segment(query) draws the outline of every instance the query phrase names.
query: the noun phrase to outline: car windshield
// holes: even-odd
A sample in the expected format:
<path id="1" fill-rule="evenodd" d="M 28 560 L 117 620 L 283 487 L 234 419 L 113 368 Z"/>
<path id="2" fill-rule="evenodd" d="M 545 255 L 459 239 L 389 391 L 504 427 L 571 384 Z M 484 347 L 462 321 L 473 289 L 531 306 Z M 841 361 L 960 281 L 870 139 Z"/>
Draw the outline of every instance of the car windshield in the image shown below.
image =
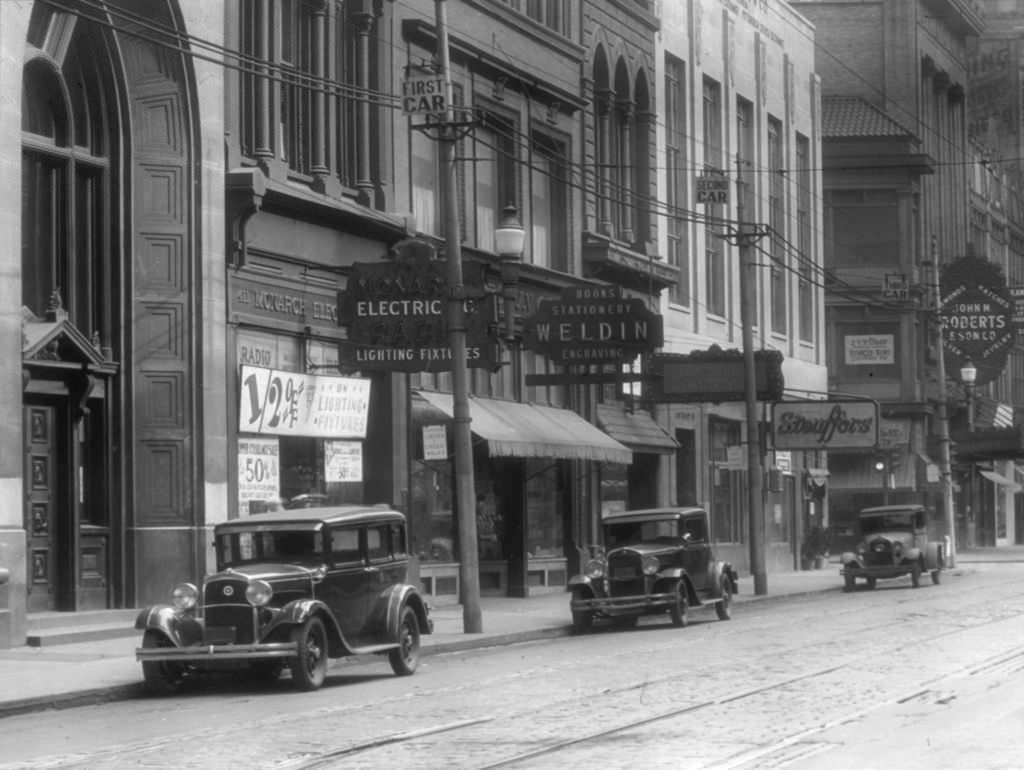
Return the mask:
<path id="1" fill-rule="evenodd" d="M 604 525 L 606 547 L 615 547 L 627 544 L 642 542 L 675 542 L 679 537 L 678 522 L 674 519 L 668 520 L 619 522 Z"/>
<path id="2" fill-rule="evenodd" d="M 869 534 L 889 530 L 904 530 L 913 528 L 913 512 L 897 512 L 884 514 L 865 516 L 860 519 L 860 529 L 863 534 Z"/>
<path id="3" fill-rule="evenodd" d="M 218 543 L 222 561 L 222 566 L 226 567 L 242 563 L 269 561 L 308 564 L 318 564 L 324 561 L 319 545 L 318 533 L 310 530 L 275 530 L 269 531 L 236 532 L 219 536 Z"/>

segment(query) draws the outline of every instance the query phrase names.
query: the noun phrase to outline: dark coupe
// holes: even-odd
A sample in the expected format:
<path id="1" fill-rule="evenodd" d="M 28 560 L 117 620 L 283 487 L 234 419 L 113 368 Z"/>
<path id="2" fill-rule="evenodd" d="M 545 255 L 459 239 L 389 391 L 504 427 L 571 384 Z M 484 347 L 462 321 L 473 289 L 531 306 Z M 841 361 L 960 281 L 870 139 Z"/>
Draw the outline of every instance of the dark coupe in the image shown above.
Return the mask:
<path id="1" fill-rule="evenodd" d="M 137 653 L 148 689 L 159 694 L 174 692 L 190 677 L 210 669 L 240 668 L 261 679 L 276 679 L 286 665 L 297 688 L 314 691 L 324 682 L 329 658 L 365 653 L 386 654 L 396 675 L 411 675 L 417 667 L 421 634 L 433 632 L 428 607 L 416 588 L 406 583 L 408 559 L 405 518 L 401 513 L 381 507 L 346 506 L 289 510 L 248 516 L 217 525 L 214 532 L 217 572 L 203 580 L 201 592 L 194 584 L 182 583 L 172 591 L 172 603 L 153 606 L 141 611 L 134 625 L 145 633 Z"/>
<path id="2" fill-rule="evenodd" d="M 732 597 L 737 591 L 737 573 L 730 564 L 714 559 L 707 512 L 698 507 L 668 507 L 608 513 L 603 519 L 604 555 L 587 561 L 582 574 L 570 579 L 572 624 L 579 633 L 589 631 L 596 618 L 609 618 L 616 625 L 633 626 L 643 614 L 668 613 L 674 626 L 686 626 L 688 608 L 714 605 L 720 620 L 731 618 Z"/>

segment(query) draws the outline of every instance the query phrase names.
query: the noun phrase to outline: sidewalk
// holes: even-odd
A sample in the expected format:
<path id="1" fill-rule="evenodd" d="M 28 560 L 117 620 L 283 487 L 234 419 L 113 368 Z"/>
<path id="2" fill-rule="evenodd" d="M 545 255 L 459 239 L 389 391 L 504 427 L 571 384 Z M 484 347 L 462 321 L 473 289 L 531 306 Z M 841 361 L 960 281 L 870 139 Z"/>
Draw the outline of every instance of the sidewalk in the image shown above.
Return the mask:
<path id="1" fill-rule="evenodd" d="M 0 718 L 22 713 L 144 696 L 140 663 L 135 662 L 134 653 L 141 637 L 134 636 L 44 647 L 21 647 L 0 651 Z M 437 654 L 567 636 L 571 633 L 568 593 L 560 591 L 524 599 L 489 597 L 481 598 L 483 634 L 464 634 L 461 605 L 454 605 L 431 608 L 436 632 L 422 637 L 421 653 L 424 657 Z M 767 574 L 768 594 L 753 596 L 753 580 L 749 575 L 739 578 L 739 592 L 734 598 L 737 615 L 742 616 L 743 605 L 806 594 L 839 591 L 842 586 L 838 562 L 836 558 L 823 570 Z M 993 559 L 997 549 L 978 549 L 961 554 L 958 564 Z M 1024 547 L 1009 553 L 1010 549 L 998 549 L 999 561 L 1024 561 Z M 332 670 L 347 663 L 332 660 Z"/>

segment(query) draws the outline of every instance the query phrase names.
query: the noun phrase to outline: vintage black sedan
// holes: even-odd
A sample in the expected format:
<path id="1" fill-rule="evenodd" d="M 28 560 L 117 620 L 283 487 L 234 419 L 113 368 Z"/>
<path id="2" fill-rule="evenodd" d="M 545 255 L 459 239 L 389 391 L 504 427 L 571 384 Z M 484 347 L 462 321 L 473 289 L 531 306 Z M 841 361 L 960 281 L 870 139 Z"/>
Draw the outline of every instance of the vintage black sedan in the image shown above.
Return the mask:
<path id="1" fill-rule="evenodd" d="M 737 574 L 731 565 L 716 559 L 711 546 L 708 514 L 700 507 L 668 507 L 610 513 L 603 517 L 604 554 L 586 562 L 582 574 L 570 579 L 572 622 L 577 633 L 589 632 L 596 618 L 605 618 L 620 626 L 634 626 L 641 615 L 667 613 L 675 626 L 686 626 L 688 608 L 714 605 L 719 619 L 728 620 L 731 616 L 732 597 L 737 591 Z"/>
<path id="2" fill-rule="evenodd" d="M 190 678 L 204 671 L 228 668 L 241 669 L 260 679 L 276 679 L 286 666 L 296 687 L 305 690 L 319 689 L 325 678 L 329 659 L 364 653 L 386 654 L 395 674 L 410 675 L 417 668 L 421 635 L 433 632 L 428 606 L 416 588 L 406 583 L 408 559 L 405 517 L 400 513 L 383 507 L 345 506 L 288 510 L 247 516 L 215 526 L 216 572 L 202 580 L 202 589 L 185 582 L 172 589 L 172 603 L 147 607 L 137 617 L 135 627 L 143 632 L 142 646 L 136 650 L 148 689 L 160 695 L 176 691 Z"/>
<path id="3" fill-rule="evenodd" d="M 927 540 L 927 510 L 919 504 L 882 506 L 863 509 L 858 516 L 859 543 L 856 551 L 843 553 L 841 557 L 842 567 L 840 573 L 844 578 L 844 590 L 854 590 L 857 578 L 865 580 L 868 589 L 875 589 L 877 580 L 910 575 L 913 587 L 919 587 L 922 574 L 930 573 L 932 584 L 939 584 L 945 563 L 945 547 L 943 542 Z"/>

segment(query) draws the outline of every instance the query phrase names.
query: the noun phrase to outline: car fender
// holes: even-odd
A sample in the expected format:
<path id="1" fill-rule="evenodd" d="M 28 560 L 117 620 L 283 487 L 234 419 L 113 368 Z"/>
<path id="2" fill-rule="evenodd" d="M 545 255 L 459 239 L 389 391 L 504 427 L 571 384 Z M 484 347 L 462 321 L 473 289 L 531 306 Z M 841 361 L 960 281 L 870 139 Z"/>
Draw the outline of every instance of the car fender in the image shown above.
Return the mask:
<path id="1" fill-rule="evenodd" d="M 585 586 L 592 589 L 593 583 L 592 578 L 584 575 L 575 575 L 570 578 L 568 585 L 570 590 L 577 586 Z"/>
<path id="2" fill-rule="evenodd" d="M 416 614 L 421 634 L 432 634 L 433 626 L 426 603 L 415 587 L 405 584 L 392 586 L 383 598 L 386 604 L 388 638 L 397 638 L 401 621 L 402 612 L 406 606 L 411 607 Z"/>
<path id="3" fill-rule="evenodd" d="M 920 560 L 922 556 L 922 549 L 917 547 L 912 547 L 906 551 L 903 558 L 904 562 L 908 562 L 912 563 Z"/>
<path id="4" fill-rule="evenodd" d="M 203 637 L 203 628 L 201 623 L 192 615 L 169 605 L 155 605 L 140 611 L 135 622 L 135 628 L 144 631 L 155 630 L 161 633 L 176 646 L 180 647 L 200 643 Z"/>
<path id="5" fill-rule="evenodd" d="M 664 570 L 657 573 L 656 578 L 655 592 L 666 591 L 665 584 L 673 584 L 678 581 L 682 581 L 685 587 L 687 594 L 687 600 L 691 606 L 698 606 L 702 603 L 697 595 L 691 579 L 685 568 L 679 567 L 672 567 Z"/>
<path id="6" fill-rule="evenodd" d="M 354 648 L 345 638 L 337 621 L 330 609 L 324 602 L 314 599 L 305 598 L 292 601 L 284 606 L 270 624 L 263 635 L 264 640 L 271 637 L 275 632 L 284 627 L 289 627 L 305 623 L 308 619 L 314 616 L 319 617 L 324 624 L 328 634 L 330 647 L 330 657 L 339 657 L 343 654 L 350 654 Z"/>

